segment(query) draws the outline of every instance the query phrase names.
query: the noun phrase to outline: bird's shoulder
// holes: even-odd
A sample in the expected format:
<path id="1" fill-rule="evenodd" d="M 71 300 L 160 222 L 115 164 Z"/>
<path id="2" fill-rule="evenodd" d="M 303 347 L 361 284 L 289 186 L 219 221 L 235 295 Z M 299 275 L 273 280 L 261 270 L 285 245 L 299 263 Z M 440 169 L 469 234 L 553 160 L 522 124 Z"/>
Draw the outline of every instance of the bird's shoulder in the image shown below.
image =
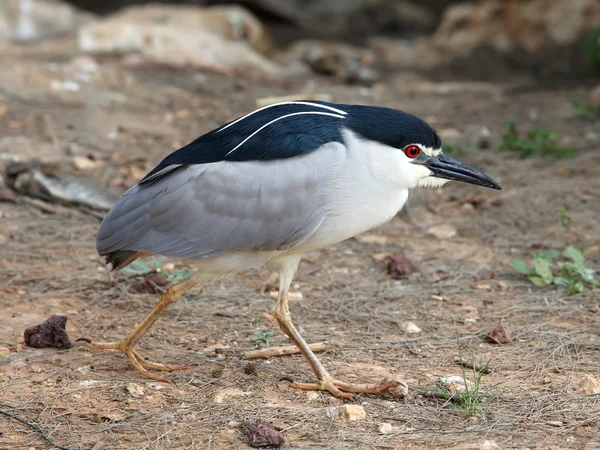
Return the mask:
<path id="1" fill-rule="evenodd" d="M 295 101 L 271 105 L 254 111 L 221 126 L 199 137 L 192 142 L 170 154 L 141 180 L 140 184 L 150 183 L 182 166 L 193 164 L 205 164 L 223 161 L 249 161 L 282 159 L 309 153 L 330 142 L 343 142 L 342 127 L 340 126 L 348 117 L 347 105 L 339 105 L 330 103 L 313 101 Z"/>

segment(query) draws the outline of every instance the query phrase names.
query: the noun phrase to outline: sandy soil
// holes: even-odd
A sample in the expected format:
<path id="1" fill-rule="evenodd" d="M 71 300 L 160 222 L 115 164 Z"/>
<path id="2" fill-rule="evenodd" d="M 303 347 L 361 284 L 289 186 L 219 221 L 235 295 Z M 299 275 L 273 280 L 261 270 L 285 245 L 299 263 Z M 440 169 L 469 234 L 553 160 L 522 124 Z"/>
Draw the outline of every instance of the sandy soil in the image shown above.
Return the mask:
<path id="1" fill-rule="evenodd" d="M 442 190 L 425 190 L 414 193 L 409 208 L 381 229 L 306 256 L 293 289 L 304 297 L 290 305 L 297 324 L 309 342 L 325 342 L 326 350 L 320 357 L 334 375 L 349 380 L 379 380 L 388 373 L 408 381 L 412 393 L 406 398 L 360 395 L 356 402 L 366 410 L 366 418 L 357 421 L 331 420 L 326 411 L 344 403 L 324 393 L 308 394 L 287 388 L 280 378 L 313 379 L 307 363 L 298 355 L 252 361 L 243 360 L 243 353 L 258 346 L 252 339 L 257 330 L 273 333 L 275 346 L 289 343 L 272 320 L 273 296 L 257 292 L 270 273 L 252 272 L 191 293 L 170 308 L 139 346 L 145 356 L 167 363 L 194 363 L 194 368 L 170 375 L 176 385 L 160 384 L 141 378 L 120 353 L 88 351 L 79 344 L 68 350 L 27 348 L 19 342 L 24 329 L 58 313 L 67 315 L 70 339 L 116 340 L 128 333 L 152 307 L 158 296 L 134 292 L 135 280 L 124 274 L 109 275 L 95 252 L 95 234 L 100 220 L 73 208 L 57 208 L 53 215 L 27 203 L 0 203 L 0 344 L 11 352 L 0 359 L 0 408 L 39 427 L 57 444 L 70 449 L 246 448 L 243 425 L 258 418 L 269 420 L 284 433 L 287 448 L 535 448 L 594 448 L 599 446 L 600 398 L 581 387 L 587 378 L 600 376 L 599 289 L 571 296 L 556 288 L 538 289 L 507 267 L 512 258 L 528 257 L 540 248 L 563 248 L 565 236 L 556 211 L 566 205 L 573 221 L 568 239 L 589 249 L 589 265 L 599 267 L 600 146 L 585 136 L 599 131 L 597 123 L 569 119 L 571 98 L 585 98 L 586 90 L 551 91 L 528 89 L 514 92 L 497 85 L 433 85 L 399 77 L 370 89 L 338 85 L 330 80 L 313 80 L 314 90 L 331 94 L 336 102 L 371 103 L 403 108 L 428 119 L 446 134 L 472 147 L 482 142 L 481 127 L 489 128 L 488 148 L 469 151 L 456 157 L 485 170 L 505 187 L 501 193 L 453 183 Z M 207 74 L 163 69 L 129 69 L 107 59 L 74 93 L 51 81 L 70 79 L 85 66 L 59 52 L 53 56 L 12 55 L 0 61 L 0 153 L 61 163 L 61 173 L 80 178 L 115 196 L 121 193 L 170 151 L 225 121 L 252 109 L 257 98 L 301 92 L 306 82 L 223 78 Z M 472 416 L 441 401 L 414 394 L 416 389 L 430 389 L 442 376 L 462 374 L 454 359 L 459 354 L 477 360 L 490 360 L 491 373 L 482 377 L 483 413 Z M 515 121 L 526 131 L 541 126 L 557 132 L 578 150 L 575 157 L 558 161 L 521 158 L 516 154 L 496 152 L 506 122 Z M 7 416 L 0 416 L 0 448 L 49 449 L 40 432 Z M 417 268 L 407 279 L 395 280 L 386 273 L 385 254 L 403 250 Z M 500 346 L 484 342 L 485 333 L 502 322 L 516 334 L 515 342 Z M 457 237 L 441 240 L 426 231 L 440 223 L 456 228 Z M 96 164 L 84 170 L 73 167 L 73 157 L 92 154 Z M 401 325 L 410 320 L 423 330 L 417 334 L 404 334 Z M 392 433 L 380 433 L 381 423 L 392 424 Z M 219 355 L 206 351 L 217 346 L 228 346 Z"/>

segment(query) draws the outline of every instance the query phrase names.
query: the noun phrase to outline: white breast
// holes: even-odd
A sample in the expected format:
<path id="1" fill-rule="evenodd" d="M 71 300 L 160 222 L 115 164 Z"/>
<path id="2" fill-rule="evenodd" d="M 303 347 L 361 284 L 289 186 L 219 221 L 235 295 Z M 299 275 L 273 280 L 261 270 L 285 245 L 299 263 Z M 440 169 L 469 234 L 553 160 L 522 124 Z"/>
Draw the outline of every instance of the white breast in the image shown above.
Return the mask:
<path id="1" fill-rule="evenodd" d="M 326 206 L 328 214 L 324 222 L 314 234 L 301 246 L 302 250 L 319 248 L 339 242 L 367 231 L 381 225 L 391 219 L 402 209 L 408 198 L 409 190 L 402 181 L 402 160 L 404 156 L 400 150 L 369 141 L 363 141 L 347 131 L 346 142 L 343 154 L 339 154 L 329 185 L 322 194 L 322 200 Z"/>

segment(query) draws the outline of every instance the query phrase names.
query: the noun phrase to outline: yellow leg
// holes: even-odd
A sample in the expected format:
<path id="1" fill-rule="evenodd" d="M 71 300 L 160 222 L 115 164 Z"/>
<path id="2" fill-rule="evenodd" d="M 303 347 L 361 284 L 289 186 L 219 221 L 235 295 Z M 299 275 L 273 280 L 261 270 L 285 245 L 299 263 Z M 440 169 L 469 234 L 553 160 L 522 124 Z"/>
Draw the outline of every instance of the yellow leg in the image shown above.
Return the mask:
<path id="1" fill-rule="evenodd" d="M 168 307 L 177 301 L 191 288 L 198 284 L 192 279 L 188 279 L 170 288 L 164 292 L 157 303 L 152 310 L 137 328 L 120 342 L 92 343 L 87 343 L 86 346 L 91 349 L 106 349 L 119 350 L 127 356 L 130 362 L 142 376 L 159 381 L 170 383 L 171 382 L 168 378 L 152 373 L 146 369 L 152 369 L 162 371 L 170 371 L 188 368 L 191 366 L 175 366 L 146 361 L 134 350 L 135 346 Z"/>
<path id="2" fill-rule="evenodd" d="M 379 393 L 400 386 L 403 382 L 391 380 L 385 380 L 381 383 L 363 384 L 353 384 L 335 380 L 329 373 L 299 333 L 293 324 L 288 304 L 288 289 L 299 260 L 290 260 L 288 264 L 284 264 L 280 271 L 280 289 L 275 312 L 275 316 L 281 329 L 299 349 L 310 365 L 318 380 L 316 383 L 301 383 L 291 382 L 290 387 L 305 390 L 326 390 L 336 397 L 354 400 L 352 393 Z"/>

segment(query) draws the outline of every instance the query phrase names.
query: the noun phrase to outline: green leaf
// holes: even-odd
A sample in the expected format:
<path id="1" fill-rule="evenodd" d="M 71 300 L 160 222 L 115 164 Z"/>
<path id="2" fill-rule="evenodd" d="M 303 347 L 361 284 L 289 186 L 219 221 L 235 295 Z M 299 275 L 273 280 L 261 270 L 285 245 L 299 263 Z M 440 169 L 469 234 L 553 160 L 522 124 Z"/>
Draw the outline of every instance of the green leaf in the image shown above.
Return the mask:
<path id="1" fill-rule="evenodd" d="M 580 283 L 572 283 L 568 288 L 569 295 L 570 294 L 574 294 L 583 292 L 585 290 L 584 286 Z"/>
<path id="2" fill-rule="evenodd" d="M 558 252 L 554 251 L 556 250 L 547 249 L 539 252 L 534 256 L 540 258 L 547 260 L 549 262 L 553 262 L 558 256 Z"/>
<path id="3" fill-rule="evenodd" d="M 163 272 L 164 270 L 162 265 L 158 259 L 154 256 L 151 257 L 157 272 Z"/>
<path id="4" fill-rule="evenodd" d="M 252 341 L 257 343 L 261 343 L 268 344 L 275 341 L 275 340 L 272 333 L 270 332 L 265 332 L 258 330 L 257 330 L 253 336 L 251 338 Z"/>
<path id="5" fill-rule="evenodd" d="M 595 279 L 595 275 L 596 273 L 593 269 L 587 268 L 585 268 L 584 271 L 583 275 L 583 279 L 588 283 L 592 284 L 593 285 L 597 285 L 599 281 Z"/>
<path id="6" fill-rule="evenodd" d="M 535 285 L 539 287 L 543 287 L 548 285 L 550 283 L 545 282 L 541 277 L 534 275 L 530 275 L 529 278 L 530 281 Z"/>
<path id="7" fill-rule="evenodd" d="M 574 278 L 578 278 L 581 276 L 580 271 L 574 263 L 566 262 L 562 264 L 561 270 L 565 277 L 570 279 Z"/>
<path id="8" fill-rule="evenodd" d="M 533 263 L 536 274 L 543 280 L 546 285 L 551 283 L 554 277 L 552 272 L 551 265 L 546 259 L 541 258 L 537 257 L 538 258 L 534 258 Z"/>
<path id="9" fill-rule="evenodd" d="M 530 271 L 528 263 L 526 261 L 518 259 L 514 259 L 516 260 L 512 260 L 509 266 L 513 269 L 519 273 L 526 275 L 529 275 Z"/>
<path id="10" fill-rule="evenodd" d="M 135 260 L 128 266 L 122 269 L 123 273 L 130 275 L 136 275 L 150 272 L 153 270 L 146 264 L 140 260 Z"/>
<path id="11" fill-rule="evenodd" d="M 571 246 L 564 250 L 563 255 L 564 256 L 571 259 L 578 266 L 583 267 L 585 263 L 585 258 L 583 254 L 577 249 Z"/>
<path id="12" fill-rule="evenodd" d="M 170 274 L 165 273 L 165 275 L 169 281 L 176 282 L 178 282 L 191 278 L 192 274 L 188 271 L 182 271 L 180 272 L 174 272 Z"/>
<path id="13" fill-rule="evenodd" d="M 557 277 L 553 279 L 553 284 L 566 287 L 572 284 L 572 280 L 570 280 L 566 278 L 561 277 Z"/>

